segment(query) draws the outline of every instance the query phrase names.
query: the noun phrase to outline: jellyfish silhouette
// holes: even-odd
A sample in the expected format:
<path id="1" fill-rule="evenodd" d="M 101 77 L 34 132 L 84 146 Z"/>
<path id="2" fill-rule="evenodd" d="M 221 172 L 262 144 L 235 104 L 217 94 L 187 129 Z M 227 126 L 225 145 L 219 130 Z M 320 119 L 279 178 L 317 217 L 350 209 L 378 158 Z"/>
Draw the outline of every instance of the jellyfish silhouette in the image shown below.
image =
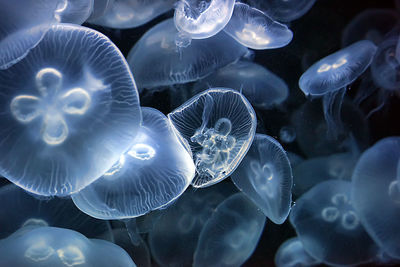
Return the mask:
<path id="1" fill-rule="evenodd" d="M 288 125 L 282 127 L 279 132 L 279 138 L 282 142 L 287 143 L 292 143 L 296 138 L 296 134 L 295 130 L 293 126 Z"/>
<path id="2" fill-rule="evenodd" d="M 304 249 L 303 245 L 299 239 L 299 238 L 295 237 L 289 239 L 282 243 L 275 255 L 274 263 L 278 267 L 305 267 L 318 265 L 320 263 L 316 259 L 312 258 Z"/>
<path id="3" fill-rule="evenodd" d="M 41 195 L 68 195 L 85 187 L 107 171 L 130 145 L 139 127 L 141 115 L 137 90 L 128 66 L 122 55 L 109 39 L 96 31 L 84 27 L 68 24 L 59 24 L 52 27 L 46 34 L 41 42 L 22 60 L 5 70 L 0 71 L 1 108 L 0 123 L 4 126 L 0 136 L 3 141 L 0 145 L 0 173 L 17 185 L 33 193 Z"/>

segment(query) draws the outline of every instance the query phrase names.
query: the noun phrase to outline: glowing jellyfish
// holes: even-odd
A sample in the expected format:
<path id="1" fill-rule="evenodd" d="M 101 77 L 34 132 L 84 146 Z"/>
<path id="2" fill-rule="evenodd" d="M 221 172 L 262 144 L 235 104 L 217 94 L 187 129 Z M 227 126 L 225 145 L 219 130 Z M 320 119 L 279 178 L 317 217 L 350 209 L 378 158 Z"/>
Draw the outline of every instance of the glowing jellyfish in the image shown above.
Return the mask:
<path id="1" fill-rule="evenodd" d="M 216 70 L 237 60 L 248 52 L 247 49 L 230 38 L 226 33 L 222 32 L 210 38 L 202 40 L 192 40 L 190 45 L 185 48 L 178 48 L 175 42 L 178 32 L 175 27 L 172 19 L 162 22 L 149 30 L 135 45 L 130 52 L 128 56 L 128 61 L 137 83 L 140 89 L 157 87 L 190 82 L 203 78 Z"/>
<path id="2" fill-rule="evenodd" d="M 89 239 L 77 232 L 67 229 L 51 227 L 24 227 L 5 239 L 0 240 L 0 266 L 20 266 L 43 267 L 66 266 L 70 267 L 75 266 L 92 266 L 107 267 L 111 266 L 124 267 L 132 267 L 136 266 L 130 257 L 122 248 L 110 242 L 97 239 Z"/>
<path id="3" fill-rule="evenodd" d="M 290 43 L 293 37 L 293 33 L 289 30 L 287 26 L 275 21 L 259 10 L 239 2 L 235 4 L 234 12 L 231 19 L 224 29 L 224 31 L 234 38 L 238 42 L 247 47 L 254 49 L 270 49 L 283 47 Z"/>
<path id="4" fill-rule="evenodd" d="M 231 18 L 235 4 L 235 0 L 179 0 L 176 4 L 174 16 L 174 23 L 178 30 L 185 33 L 194 39 L 204 39 L 215 35 L 225 27 Z"/>
<path id="5" fill-rule="evenodd" d="M 191 185 L 197 187 L 205 187 L 219 182 L 230 175 L 234 171 L 249 149 L 254 137 L 256 126 L 256 116 L 253 109 L 245 97 L 239 93 L 231 89 L 221 88 L 212 88 L 195 96 L 173 111 L 168 116 L 175 129 L 180 135 L 187 148 L 193 155 L 196 167 L 196 176 Z"/>
<path id="6" fill-rule="evenodd" d="M 355 168 L 352 179 L 352 198 L 353 204 L 361 220 L 367 231 L 377 244 L 390 256 L 396 258 L 400 259 L 400 234 L 397 229 L 400 216 L 400 190 L 399 181 L 396 176 L 398 172 L 398 165 L 400 157 L 400 137 L 389 137 L 379 141 L 374 145 L 363 153 Z"/>
<path id="7" fill-rule="evenodd" d="M 0 148 L 0 171 L 2 175 L 19 186 L 33 193 L 41 195 L 68 195 L 81 189 L 89 184 L 106 172 L 129 146 L 137 132 L 141 118 L 138 95 L 134 81 L 127 64 L 119 50 L 107 37 L 93 30 L 84 27 L 67 24 L 60 24 L 52 27 L 46 34 L 41 42 L 25 58 L 6 70 L 0 71 L 1 108 L 0 115 L 0 124 L 4 126 L 0 136 L 1 141 Z"/>
<path id="8" fill-rule="evenodd" d="M 94 0 L 93 6 L 93 10 L 89 18 L 88 19 L 89 21 L 94 20 L 104 15 L 112 6 L 115 0 Z"/>
<path id="9" fill-rule="evenodd" d="M 96 19 L 91 19 L 90 22 L 94 24 L 100 25 L 112 28 L 122 29 L 131 28 L 137 27 L 146 23 L 158 16 L 164 13 L 173 8 L 174 0 L 114 0 L 112 4 L 104 14 Z"/>
<path id="10" fill-rule="evenodd" d="M 280 144 L 273 138 L 266 135 L 256 134 L 253 142 L 247 154 L 231 177 L 236 186 L 259 207 L 266 216 L 275 223 L 282 224 L 286 219 L 290 210 L 292 198 L 291 192 L 293 183 L 292 170 L 286 153 Z"/>
<path id="11" fill-rule="evenodd" d="M 93 5 L 95 0 L 58 0 L 59 3 L 55 12 L 55 17 L 58 23 L 68 23 L 81 24 L 87 20 L 91 14 L 93 10 Z"/>
<path id="12" fill-rule="evenodd" d="M 199 92 L 211 87 L 220 87 L 231 88 L 241 92 L 249 101 L 253 106 L 262 109 L 271 109 L 283 103 L 287 98 L 289 94 L 289 89 L 285 81 L 261 65 L 252 62 L 244 61 L 239 61 L 239 62 L 232 64 L 220 69 L 214 73 L 206 77 L 195 84 L 194 89 L 195 92 Z"/>
<path id="13" fill-rule="evenodd" d="M 220 204 L 202 229 L 194 256 L 193 267 L 204 266 L 240 266 L 251 256 L 256 247 L 263 230 L 266 219 L 262 212 L 260 212 L 256 206 L 241 193 L 237 193 L 228 198 Z"/>
<path id="14" fill-rule="evenodd" d="M 328 180 L 315 186 L 296 200 L 296 204 L 292 208 L 290 216 L 290 221 L 295 229 L 299 238 L 303 245 L 305 251 L 311 256 L 321 262 L 331 265 L 355 265 L 371 261 L 376 254 L 377 248 L 374 242 L 368 235 L 360 221 L 360 219 L 353 207 L 353 203 L 350 197 L 351 189 L 351 183 L 347 181 L 333 180 Z"/>
<path id="15" fill-rule="evenodd" d="M 280 140 L 285 143 L 292 143 L 296 138 L 296 133 L 294 127 L 290 126 L 285 126 L 280 129 L 279 134 Z"/>
<path id="16" fill-rule="evenodd" d="M 190 155 L 180 143 L 172 129 L 167 118 L 160 112 L 151 108 L 142 108 L 143 118 L 143 123 L 129 150 L 100 178 L 76 194 L 72 195 L 72 199 L 79 209 L 93 217 L 103 219 L 116 219 L 131 218 L 139 216 L 166 205 L 180 196 L 190 184 L 195 174 L 195 167 Z"/>
<path id="17" fill-rule="evenodd" d="M 304 249 L 303 245 L 300 240 L 296 237 L 287 240 L 283 243 L 281 245 L 276 253 L 274 262 L 277 267 L 305 267 L 317 265 L 320 263 L 316 259 L 312 258 Z"/>

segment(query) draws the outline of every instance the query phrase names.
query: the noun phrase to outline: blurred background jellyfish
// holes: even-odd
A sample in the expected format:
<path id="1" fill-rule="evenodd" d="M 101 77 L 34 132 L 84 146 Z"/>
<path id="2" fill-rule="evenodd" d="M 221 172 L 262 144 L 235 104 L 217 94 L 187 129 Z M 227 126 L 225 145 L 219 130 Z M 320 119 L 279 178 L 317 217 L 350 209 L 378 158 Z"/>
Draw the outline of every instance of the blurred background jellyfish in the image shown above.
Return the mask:
<path id="1" fill-rule="evenodd" d="M 301 196 L 293 207 L 290 216 L 290 221 L 295 229 L 299 238 L 303 245 L 305 250 L 310 256 L 323 263 L 330 265 L 355 265 L 363 263 L 370 262 L 377 253 L 377 248 L 373 240 L 369 237 L 352 205 L 350 197 L 351 189 L 351 184 L 349 181 L 329 180 L 318 184 Z"/>
<path id="2" fill-rule="evenodd" d="M 280 23 L 273 20 L 261 11 L 246 4 L 238 2 L 236 3 L 232 17 L 224 29 L 224 31 L 241 44 L 252 49 L 270 49 L 283 47 L 289 44 L 293 38 L 293 34 L 286 25 Z"/>
<path id="3" fill-rule="evenodd" d="M 58 0 L 59 2 L 57 9 L 55 11 L 55 17 L 58 23 L 66 23 L 81 24 L 87 20 L 91 14 L 93 10 L 93 5 L 95 0 Z"/>
<path id="4" fill-rule="evenodd" d="M 52 27 L 46 34 L 41 42 L 22 60 L 5 70 L 0 70 L 0 89 L 2 93 L 0 97 L 0 123 L 3 127 L 0 135 L 0 139 L 8 141 L 0 143 L 0 173 L 17 185 L 33 193 L 41 195 L 68 195 L 81 189 L 89 184 L 106 172 L 129 146 L 137 132 L 141 118 L 138 95 L 134 81 L 127 64 L 119 50 L 107 37 L 91 29 L 70 24 L 60 24 Z"/>
<path id="5" fill-rule="evenodd" d="M 88 21 L 95 20 L 100 17 L 104 15 L 111 7 L 113 4 L 115 0 L 94 0 L 92 14 L 91 12 L 89 19 L 88 17 Z"/>
<path id="6" fill-rule="evenodd" d="M 181 48 L 177 47 L 175 40 L 178 33 L 171 18 L 158 24 L 145 33 L 130 51 L 127 60 L 140 90 L 147 88 L 192 82 L 205 77 L 216 70 L 237 60 L 247 54 L 248 50 L 228 36 L 226 33 L 222 32 L 210 38 L 202 40 L 192 40 L 189 46 Z"/>
<path id="7" fill-rule="evenodd" d="M 231 196 L 217 206 L 215 211 L 202 229 L 194 256 L 193 267 L 206 266 L 240 266 L 251 256 L 255 249 L 264 228 L 266 219 L 263 213 L 259 211 L 257 207 L 242 193 L 238 193 Z"/>
<path id="8" fill-rule="evenodd" d="M 370 65 L 375 54 L 377 47 L 371 41 L 363 40 L 355 43 L 324 58 L 315 63 L 302 74 L 299 81 L 299 86 L 306 96 L 310 95 L 319 97 L 323 95 L 323 102 L 324 114 L 327 125 L 327 133 L 330 138 L 336 139 L 343 129 L 340 116 L 342 102 L 346 91 L 346 87 L 357 79 Z"/>
<path id="9" fill-rule="evenodd" d="M 160 112 L 151 108 L 142 108 L 143 122 L 141 127 L 130 148 L 104 175 L 88 186 L 72 196 L 74 202 L 80 210 L 93 217 L 103 219 L 121 219 L 137 217 L 166 205 L 180 196 L 190 184 L 195 174 L 195 167 L 190 155 L 181 144 L 172 129 L 167 118 Z"/>
<path id="10" fill-rule="evenodd" d="M 192 183 L 193 187 L 206 187 L 221 181 L 230 175 L 237 167 L 249 149 L 254 137 L 256 126 L 256 116 L 252 107 L 245 97 L 241 94 L 231 89 L 221 88 L 213 88 L 198 94 L 167 115 L 189 151 L 193 154 L 193 158 L 196 166 L 196 176 Z"/>
<path id="11" fill-rule="evenodd" d="M 355 168 L 352 179 L 352 201 L 361 221 L 370 235 L 379 246 L 390 256 L 399 259 L 400 257 L 400 233 L 397 232 L 400 215 L 400 193 L 399 180 L 397 179 L 398 167 L 400 156 L 400 137 L 388 137 L 379 141 L 374 145 L 363 153 Z"/>
<path id="12" fill-rule="evenodd" d="M 236 0 L 178 0 L 176 4 L 174 16 L 174 22 L 177 29 L 194 39 L 204 39 L 215 35 L 225 27 L 231 18 Z"/>
<path id="13" fill-rule="evenodd" d="M 303 245 L 300 240 L 296 237 L 287 240 L 283 243 L 281 245 L 276 253 L 275 257 L 274 262 L 277 267 L 306 267 L 318 265 L 320 263 L 316 259 L 312 258 L 304 249 Z"/>
<path id="14" fill-rule="evenodd" d="M 256 134 L 252 144 L 247 154 L 231 177 L 235 185 L 250 199 L 255 203 L 270 220 L 277 224 L 282 224 L 286 219 L 289 214 L 292 198 L 291 192 L 293 183 L 292 170 L 286 153 L 280 144 L 273 138 L 266 135 Z"/>
<path id="15" fill-rule="evenodd" d="M 30 227 L 28 226 L 20 229 L 5 239 L 0 240 L 0 266 L 62 267 L 67 266 L 92 266 L 107 267 L 111 266 L 124 267 L 132 267 L 136 266 L 127 253 L 120 247 L 110 242 L 98 239 L 89 239 L 77 232 L 68 229 L 52 227 Z"/>
<path id="16" fill-rule="evenodd" d="M 279 132 L 279 138 L 282 142 L 287 143 L 292 143 L 296 138 L 296 134 L 295 130 L 293 126 L 288 125 L 282 127 Z"/>

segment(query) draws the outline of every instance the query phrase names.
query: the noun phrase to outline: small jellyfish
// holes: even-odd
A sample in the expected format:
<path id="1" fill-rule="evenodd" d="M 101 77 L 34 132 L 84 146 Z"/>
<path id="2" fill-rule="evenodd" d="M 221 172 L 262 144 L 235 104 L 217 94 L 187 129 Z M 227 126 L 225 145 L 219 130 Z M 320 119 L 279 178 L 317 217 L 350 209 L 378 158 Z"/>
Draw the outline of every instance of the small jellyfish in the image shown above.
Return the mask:
<path id="1" fill-rule="evenodd" d="M 176 4 L 174 16 L 174 22 L 176 27 L 179 31 L 187 34 L 194 39 L 203 39 L 211 37 L 215 35 L 225 27 L 231 18 L 236 0 L 179 0 Z"/>
<path id="2" fill-rule="evenodd" d="M 282 224 L 286 219 L 289 214 L 292 200 L 292 187 L 293 183 L 292 170 L 287 156 L 281 145 L 273 138 L 266 135 L 256 134 L 253 142 L 247 154 L 231 177 L 235 185 L 260 208 L 265 215 L 276 224 Z"/>
<path id="3" fill-rule="evenodd" d="M 65 23 L 82 24 L 88 19 L 91 14 L 93 10 L 93 5 L 95 0 L 58 0 L 59 3 L 55 12 L 55 17 L 58 23 Z"/>
<path id="4" fill-rule="evenodd" d="M 290 216 L 290 221 L 297 233 L 298 237 L 302 243 L 305 251 L 312 257 L 325 264 L 332 265 L 357 265 L 363 263 L 369 262 L 375 257 L 377 250 L 375 243 L 368 235 L 360 221 L 359 217 L 353 207 L 353 203 L 351 199 L 351 182 L 339 180 L 329 180 L 318 184 L 297 199 L 295 204 L 292 208 Z"/>
<path id="5" fill-rule="evenodd" d="M 224 29 L 224 31 L 237 41 L 243 45 L 250 48 L 259 50 L 266 49 L 280 48 L 289 44 L 293 38 L 293 34 L 286 25 L 277 22 L 261 11 L 242 3 L 239 2 L 235 4 L 234 12 L 231 19 Z"/>
<path id="6" fill-rule="evenodd" d="M 122 54 L 110 40 L 99 32 L 83 27 L 70 24 L 59 24 L 53 26 L 45 35 L 41 42 L 22 60 L 5 70 L 0 70 L 0 104 L 0 124 L 4 126 L 0 134 L 1 143 L 0 148 L 0 173 L 12 182 L 28 191 L 40 195 L 68 195 L 78 191 L 92 182 L 108 170 L 129 146 L 137 132 L 141 119 L 138 94 L 133 77 Z"/>
<path id="7" fill-rule="evenodd" d="M 221 32 L 214 36 L 203 40 L 191 40 L 191 44 L 186 47 L 178 47 L 176 43 L 176 38 L 179 33 L 174 26 L 172 18 L 158 24 L 145 33 L 130 51 L 127 60 L 140 90 L 147 88 L 151 88 L 191 82 L 198 80 L 205 77 L 218 69 L 236 61 L 248 53 L 247 49 L 235 41 L 224 32 Z"/>
<path id="8" fill-rule="evenodd" d="M 120 219 L 131 218 L 139 216 L 164 206 L 178 198 L 190 184 L 195 174 L 195 167 L 189 154 L 181 144 L 172 129 L 167 118 L 160 112 L 151 108 L 142 108 L 143 122 L 141 127 L 130 148 L 120 158 L 104 175 L 88 186 L 72 196 L 73 201 L 79 209 L 93 217 L 101 219 Z"/>
<path id="9" fill-rule="evenodd" d="M 240 192 L 231 196 L 218 205 L 211 217 L 202 229 L 194 256 L 193 267 L 206 266 L 217 266 L 221 267 L 236 266 L 241 266 L 253 253 L 257 245 L 262 233 L 266 219 L 263 213 L 259 211 L 257 207 Z"/>
<path id="10" fill-rule="evenodd" d="M 388 137 L 379 141 L 374 145 L 362 154 L 355 168 L 352 178 L 352 201 L 355 209 L 359 215 L 360 220 L 369 234 L 382 249 L 386 253 L 390 256 L 399 259 L 400 257 L 400 234 L 398 230 L 398 223 L 400 216 L 400 190 L 399 181 L 397 178 L 400 155 L 400 137 Z"/>
<path id="11" fill-rule="evenodd" d="M 254 111 L 247 99 L 241 94 L 231 89 L 221 88 L 214 88 L 205 91 L 195 96 L 167 115 L 186 146 L 188 151 L 191 151 L 196 167 L 196 176 L 192 183 L 193 187 L 206 187 L 221 181 L 230 175 L 237 167 L 247 152 L 253 140 L 256 128 L 256 116 Z"/>
<path id="12" fill-rule="evenodd" d="M 287 240 L 283 243 L 281 245 L 276 253 L 274 262 L 277 267 L 306 267 L 318 265 L 320 263 L 316 259 L 312 258 L 304 249 L 303 245 L 300 240 L 296 237 Z"/>
<path id="13" fill-rule="evenodd" d="M 290 126 L 284 126 L 280 129 L 279 134 L 280 140 L 285 143 L 292 143 L 296 138 L 296 132 L 294 127 L 289 125 Z"/>

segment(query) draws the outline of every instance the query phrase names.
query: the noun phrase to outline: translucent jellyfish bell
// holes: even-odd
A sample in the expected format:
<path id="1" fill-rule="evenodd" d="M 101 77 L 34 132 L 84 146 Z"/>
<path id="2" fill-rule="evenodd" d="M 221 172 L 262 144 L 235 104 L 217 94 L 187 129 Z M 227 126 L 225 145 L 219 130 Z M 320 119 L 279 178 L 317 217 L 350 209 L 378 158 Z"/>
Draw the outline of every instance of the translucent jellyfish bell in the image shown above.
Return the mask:
<path id="1" fill-rule="evenodd" d="M 194 256 L 193 267 L 206 266 L 241 266 L 252 254 L 256 247 L 263 230 L 266 219 L 264 215 L 258 209 L 243 193 L 238 193 L 231 196 L 221 203 L 216 209 L 201 231 L 200 236 Z"/>
<path id="2" fill-rule="evenodd" d="M 353 207 L 351 198 L 351 183 L 347 181 L 333 180 L 329 180 L 316 185 L 296 200 L 296 204 L 292 208 L 290 216 L 290 221 L 295 229 L 299 238 L 308 254 L 319 261 L 329 265 L 355 265 L 371 261 L 375 257 L 377 250 L 374 242 L 369 236 L 362 225 L 359 217 Z"/>
<path id="3" fill-rule="evenodd" d="M 287 156 L 281 145 L 273 138 L 266 135 L 256 134 L 252 144 L 247 154 L 231 177 L 236 186 L 260 208 L 265 215 L 275 223 L 282 224 L 286 219 L 289 214 L 292 200 L 292 196 L 291 192 L 293 183 L 292 170 Z"/>
<path id="4" fill-rule="evenodd" d="M 304 249 L 303 245 L 300 240 L 296 237 L 287 240 L 283 243 L 281 245 L 276 253 L 274 262 L 277 267 L 305 267 L 317 265 L 320 263 L 316 259 L 312 258 Z"/>
<path id="5" fill-rule="evenodd" d="M 198 94 L 170 113 L 167 114 L 175 129 L 180 135 L 184 144 L 193 155 L 196 167 L 196 176 L 191 185 L 197 187 L 205 187 L 216 183 L 227 177 L 234 171 L 249 149 L 254 137 L 256 126 L 256 116 L 254 111 L 250 104 L 244 96 L 237 92 L 231 89 L 221 88 L 213 88 Z"/>
<path id="6" fill-rule="evenodd" d="M 129 146 L 137 132 L 141 118 L 138 95 L 134 81 L 124 57 L 112 42 L 102 34 L 88 28 L 66 24 L 59 24 L 52 27 L 46 34 L 41 42 L 22 60 L 5 70 L 0 71 L 0 89 L 2 93 L 0 97 L 0 124 L 5 126 L 0 135 L 2 142 L 0 146 L 0 171 L 2 175 L 19 186 L 33 193 L 41 195 L 68 195 L 81 189 L 89 184 L 106 172 Z"/>
<path id="7" fill-rule="evenodd" d="M 234 38 L 238 42 L 247 47 L 254 49 L 270 49 L 283 47 L 290 43 L 293 37 L 293 33 L 289 30 L 287 26 L 275 21 L 259 10 L 242 3 L 238 2 L 235 5 L 234 11 L 231 19 L 224 29 L 224 31 Z"/>
<path id="8" fill-rule="evenodd" d="M 58 23 L 68 23 L 81 24 L 87 20 L 91 14 L 93 10 L 93 5 L 95 0 L 58 0 L 59 3 L 55 12 L 55 17 Z"/>
<path id="9" fill-rule="evenodd" d="M 180 196 L 190 184 L 195 174 L 195 167 L 190 155 L 180 143 L 172 129 L 167 118 L 160 112 L 151 108 L 142 108 L 143 118 L 143 123 L 130 149 L 100 178 L 76 194 L 72 195 L 72 199 L 79 209 L 93 217 L 103 219 L 120 219 L 137 217 L 166 205 Z"/>
<path id="10" fill-rule="evenodd" d="M 93 10 L 89 18 L 88 19 L 89 21 L 94 20 L 102 16 L 110 9 L 113 4 L 115 0 L 94 0 L 93 9 Z"/>
<path id="11" fill-rule="evenodd" d="M 203 39 L 208 38 L 216 34 L 224 28 L 231 18 L 235 4 L 235 0 L 179 0 L 176 4 L 174 16 L 174 23 L 178 30 L 185 33 L 194 39 Z"/>
<path id="12" fill-rule="evenodd" d="M 396 258 L 400 259 L 400 234 L 398 231 L 398 223 L 400 216 L 400 198 L 399 181 L 397 178 L 400 155 L 400 137 L 388 137 L 379 141 L 374 145 L 362 154 L 355 168 L 352 179 L 352 198 L 353 204 L 361 220 L 367 231 L 377 244 L 390 256 Z"/>
<path id="13" fill-rule="evenodd" d="M 127 59 L 140 89 L 184 83 L 195 81 L 209 75 L 216 70 L 233 62 L 248 53 L 248 49 L 239 44 L 231 38 L 226 33 L 221 32 L 215 36 L 202 40 L 192 40 L 189 46 L 182 48 L 177 47 L 176 42 L 176 36 L 178 32 L 175 27 L 171 18 L 157 25 L 144 34 L 140 40 L 135 45 L 130 52 Z"/>

